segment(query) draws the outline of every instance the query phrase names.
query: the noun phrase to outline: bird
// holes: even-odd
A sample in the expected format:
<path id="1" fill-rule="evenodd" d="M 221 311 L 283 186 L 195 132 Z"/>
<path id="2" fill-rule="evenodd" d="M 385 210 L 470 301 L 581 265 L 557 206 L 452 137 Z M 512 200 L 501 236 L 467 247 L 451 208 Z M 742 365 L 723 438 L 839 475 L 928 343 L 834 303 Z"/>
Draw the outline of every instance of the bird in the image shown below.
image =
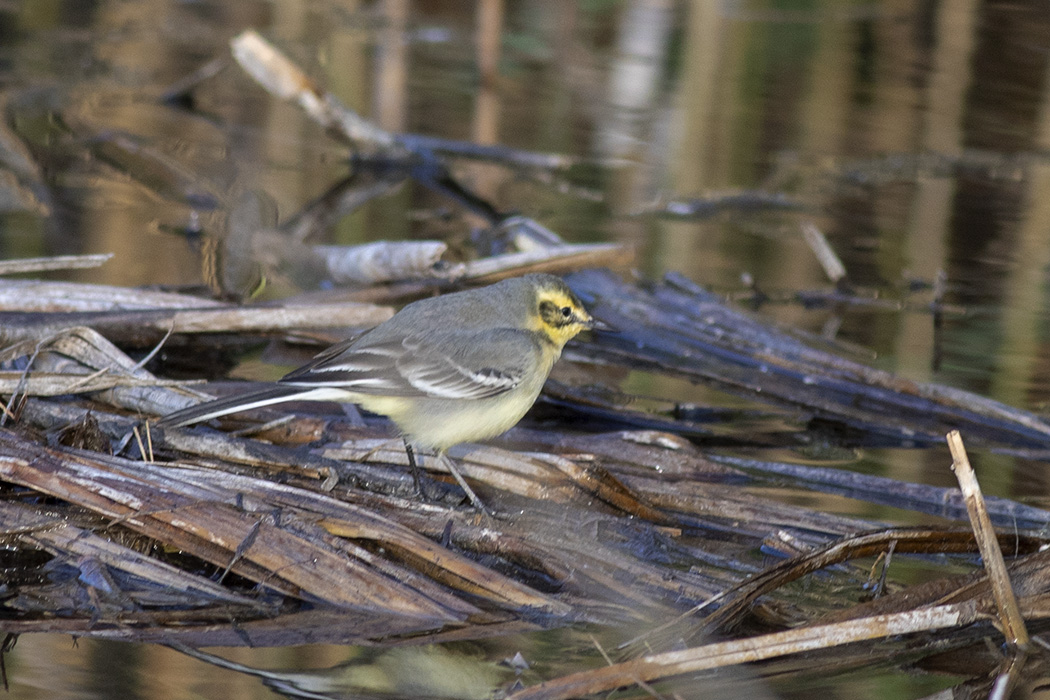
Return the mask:
<path id="1" fill-rule="evenodd" d="M 486 510 L 447 456 L 448 449 L 460 443 L 481 441 L 502 434 L 520 421 L 537 399 L 546 380 L 567 342 L 585 330 L 613 330 L 588 312 L 581 301 L 563 280 L 551 274 L 529 274 L 482 287 L 423 299 L 411 303 L 364 335 L 333 345 L 306 364 L 260 390 L 206 402 L 167 414 L 156 425 L 162 428 L 180 427 L 233 413 L 289 401 L 331 401 L 355 404 L 370 412 L 388 417 L 398 427 L 421 492 L 413 448 L 432 451 L 444 462 L 472 503 L 482 511 Z"/>

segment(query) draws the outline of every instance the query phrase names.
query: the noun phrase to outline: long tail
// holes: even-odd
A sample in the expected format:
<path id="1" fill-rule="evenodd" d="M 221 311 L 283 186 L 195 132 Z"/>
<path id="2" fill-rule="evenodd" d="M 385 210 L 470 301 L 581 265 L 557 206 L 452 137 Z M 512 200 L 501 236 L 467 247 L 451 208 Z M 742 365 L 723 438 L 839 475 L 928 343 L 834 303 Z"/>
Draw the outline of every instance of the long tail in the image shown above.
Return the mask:
<path id="1" fill-rule="evenodd" d="M 338 400 L 347 400 L 345 392 L 340 395 L 326 387 L 312 388 L 290 385 L 275 384 L 260 390 L 209 401 L 173 412 L 163 417 L 156 423 L 156 427 L 167 428 L 178 427 L 204 421 L 232 413 L 249 410 L 283 402 L 303 400 L 325 401 Z"/>

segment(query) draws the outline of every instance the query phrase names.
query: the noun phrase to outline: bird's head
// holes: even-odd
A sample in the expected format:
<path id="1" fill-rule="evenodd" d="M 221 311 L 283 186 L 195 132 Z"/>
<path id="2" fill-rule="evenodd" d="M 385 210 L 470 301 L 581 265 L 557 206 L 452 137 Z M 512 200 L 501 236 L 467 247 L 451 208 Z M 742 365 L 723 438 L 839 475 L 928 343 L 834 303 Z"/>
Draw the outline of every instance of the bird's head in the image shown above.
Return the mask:
<path id="1" fill-rule="evenodd" d="M 551 275 L 532 275 L 531 285 L 534 293 L 532 309 L 531 329 L 542 333 L 559 349 L 583 330 L 598 329 L 607 330 L 608 326 L 591 316 L 581 301 L 562 280 Z"/>

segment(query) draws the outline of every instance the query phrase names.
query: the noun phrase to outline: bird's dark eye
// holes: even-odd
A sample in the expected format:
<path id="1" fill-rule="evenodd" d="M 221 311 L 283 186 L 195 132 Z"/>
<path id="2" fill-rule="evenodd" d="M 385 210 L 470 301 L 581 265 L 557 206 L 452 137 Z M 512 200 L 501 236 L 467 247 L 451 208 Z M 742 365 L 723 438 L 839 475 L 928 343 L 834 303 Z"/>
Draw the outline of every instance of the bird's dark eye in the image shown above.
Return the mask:
<path id="1" fill-rule="evenodd" d="M 572 309 L 567 306 L 561 308 L 561 312 L 562 316 L 567 319 L 572 316 Z"/>

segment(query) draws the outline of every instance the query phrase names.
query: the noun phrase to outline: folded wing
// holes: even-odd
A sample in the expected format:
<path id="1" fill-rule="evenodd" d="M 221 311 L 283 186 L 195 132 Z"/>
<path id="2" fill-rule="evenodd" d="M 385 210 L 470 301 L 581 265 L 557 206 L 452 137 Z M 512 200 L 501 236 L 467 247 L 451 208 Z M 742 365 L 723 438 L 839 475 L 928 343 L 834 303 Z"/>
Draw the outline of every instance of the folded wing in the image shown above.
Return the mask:
<path id="1" fill-rule="evenodd" d="M 499 395 L 517 387 L 539 360 L 539 347 L 528 332 L 505 328 L 482 331 L 451 331 L 369 342 L 367 336 L 358 342 L 330 349 L 310 364 L 282 378 L 279 383 L 303 387 L 322 385 L 371 395 L 457 399 L 480 399 Z"/>

